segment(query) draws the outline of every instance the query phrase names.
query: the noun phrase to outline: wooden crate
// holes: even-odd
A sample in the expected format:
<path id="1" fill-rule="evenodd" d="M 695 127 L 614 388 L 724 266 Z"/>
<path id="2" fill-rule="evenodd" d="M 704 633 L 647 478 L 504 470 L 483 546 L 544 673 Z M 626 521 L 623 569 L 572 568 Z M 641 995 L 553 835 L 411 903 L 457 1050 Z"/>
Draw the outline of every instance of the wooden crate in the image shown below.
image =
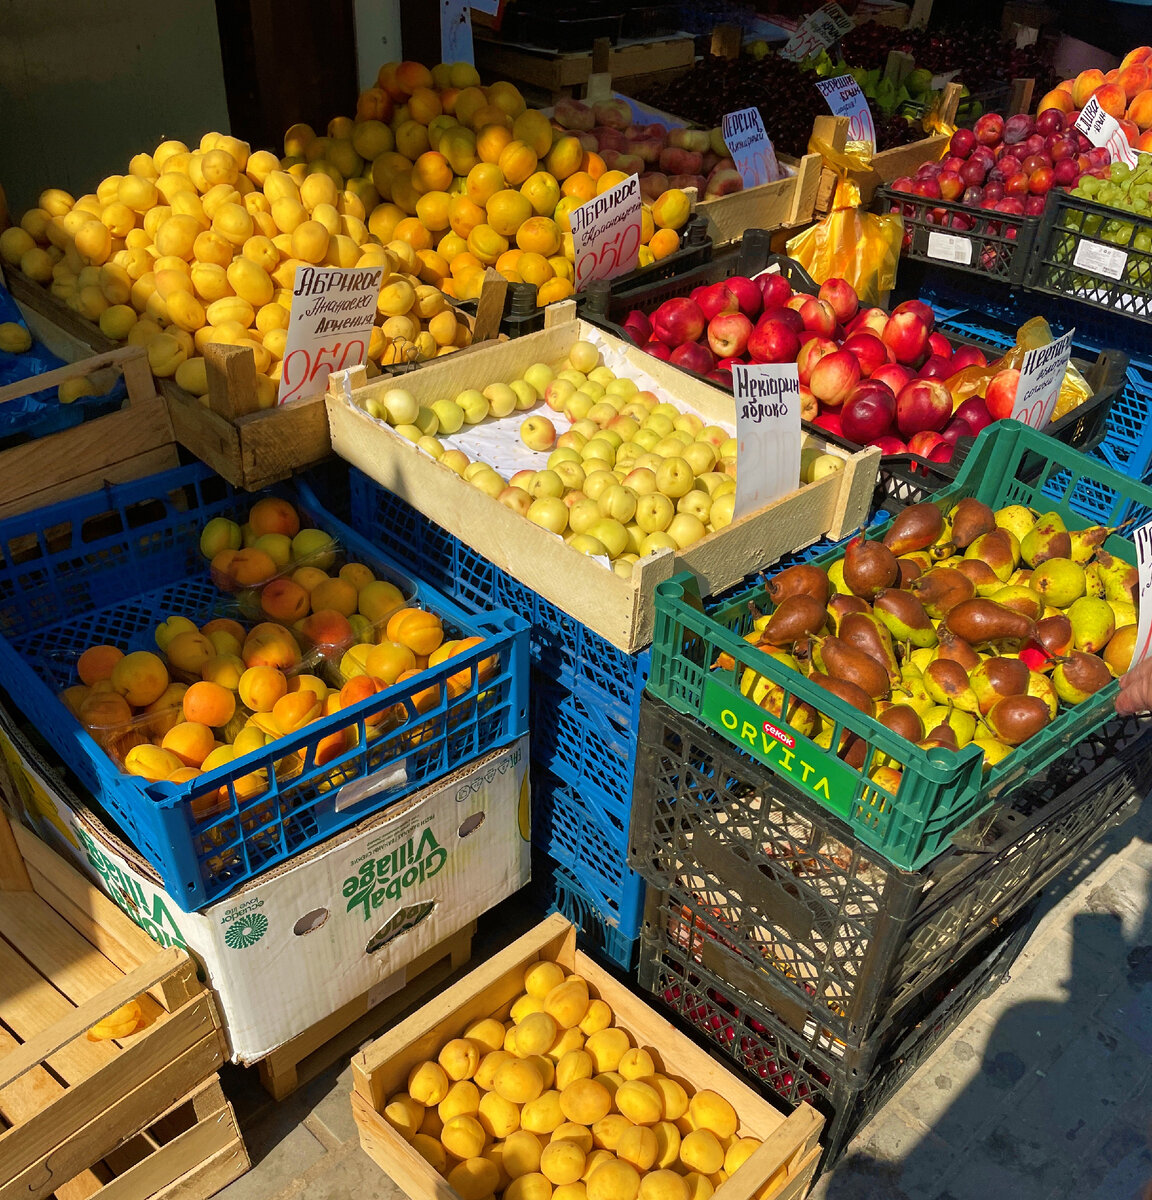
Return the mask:
<path id="1" fill-rule="evenodd" d="M 183 950 L 159 947 L 93 886 L 28 831 L 13 827 L 0 809 L 0 1064 L 0 1200 L 40 1200 L 56 1191 L 62 1200 L 82 1200 L 94 1190 L 90 1165 L 151 1122 L 218 1069 L 224 1058 L 224 1045 L 212 996 L 198 979 L 196 964 Z M 147 1023 L 143 1029 L 119 1041 L 89 1041 L 85 1034 L 92 1025 L 133 998 L 141 1005 Z"/>
<path id="2" fill-rule="evenodd" d="M 92 1164 L 82 1176 L 69 1182 L 56 1194 L 88 1200 L 205 1200 L 245 1173 L 251 1163 L 232 1108 L 223 1093 L 218 1076 L 214 1075 L 179 1101 L 146 1128 Z"/>
<path id="3" fill-rule="evenodd" d="M 18 285 L 14 294 L 31 334 L 68 366 L 0 387 L 0 403 L 11 401 L 81 376 L 93 376 L 98 385 L 111 385 L 122 372 L 129 397 L 121 411 L 105 413 L 63 430 L 0 450 L 0 518 L 80 495 L 109 482 L 118 483 L 142 477 L 178 465 L 178 451 L 167 407 L 157 391 L 143 348 L 129 347 L 99 351 L 88 341 L 63 328 L 37 307 L 26 302 Z"/>
<path id="4" fill-rule="evenodd" d="M 807 1193 L 821 1152 L 818 1142 L 824 1117 L 803 1103 L 787 1118 L 651 1009 L 644 1001 L 575 948 L 575 929 L 564 917 L 554 914 L 353 1058 L 353 1110 L 363 1148 L 412 1200 L 442 1200 L 454 1194 L 435 1171 L 380 1114 L 390 1096 L 405 1091 L 409 1070 L 421 1060 L 435 1059 L 441 1047 L 475 1020 L 491 1016 L 505 1021 L 512 1003 L 521 992 L 524 972 L 534 962 L 549 960 L 586 979 L 591 995 L 604 999 L 614 1011 L 616 1025 L 628 1031 L 638 1046 L 649 1047 L 662 1070 L 692 1090 L 711 1088 L 730 1100 L 740 1118 L 740 1135 L 761 1138 L 764 1144 L 714 1192 L 715 1200 L 748 1200 L 771 1180 L 777 1185 L 764 1193 L 776 1200 L 798 1200 Z"/>
<path id="5" fill-rule="evenodd" d="M 275 1100 L 282 1100 L 339 1059 L 345 1059 L 360 1045 L 412 1005 L 439 988 L 447 978 L 469 960 L 476 924 L 472 923 L 414 960 L 407 966 L 404 986 L 396 993 L 382 1000 L 370 989 L 262 1059 L 258 1065 L 261 1082 Z"/>
<path id="6" fill-rule="evenodd" d="M 867 521 L 880 451 L 869 447 L 848 458 L 843 470 L 813 482 L 708 536 L 681 553 L 663 551 L 640 559 L 628 580 L 565 545 L 563 541 L 484 494 L 365 412 L 363 402 L 390 386 L 387 381 L 367 382 L 361 371 L 331 375 L 327 402 L 334 450 L 504 570 L 625 651 L 634 652 L 651 643 L 654 619 L 653 588 L 679 570 L 690 569 L 703 579 L 705 595 L 720 591 L 779 558 L 826 536 L 840 539 Z M 406 379 L 407 389 L 426 404 L 471 387 L 517 378 L 531 363 L 561 361 L 576 339 L 598 340 L 652 378 L 672 398 L 710 421 L 735 425 L 733 397 L 574 317 L 574 304 L 567 302 L 547 308 L 545 330 L 478 351 L 469 361 L 438 360 Z M 525 414 L 518 412 L 505 419 L 517 428 Z"/>
<path id="7" fill-rule="evenodd" d="M 742 240 L 745 231 L 752 228 L 769 230 L 790 229 L 807 224 L 813 217 L 822 176 L 822 160 L 818 154 L 806 154 L 799 161 L 782 157 L 780 161 L 792 167 L 796 173 L 781 180 L 718 197 L 699 199 L 694 206 L 694 213 L 708 219 L 708 233 L 716 248 L 727 247 Z"/>

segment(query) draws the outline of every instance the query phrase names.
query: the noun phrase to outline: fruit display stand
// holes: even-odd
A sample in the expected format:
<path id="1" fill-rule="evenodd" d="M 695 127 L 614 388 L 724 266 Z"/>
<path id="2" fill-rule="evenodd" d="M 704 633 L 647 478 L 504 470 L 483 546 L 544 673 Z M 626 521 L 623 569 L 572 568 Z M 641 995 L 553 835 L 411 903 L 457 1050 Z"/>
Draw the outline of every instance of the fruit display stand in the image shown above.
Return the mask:
<path id="1" fill-rule="evenodd" d="M 128 347 L 110 349 L 64 328 L 37 306 L 24 300 L 24 291 L 16 281 L 16 295 L 27 326 L 37 340 L 68 365 L 0 388 L 0 405 L 83 376 L 94 376 L 97 382 L 110 384 L 121 372 L 128 395 L 124 409 L 93 416 L 76 425 L 0 449 L 0 518 L 83 493 L 105 482 L 123 482 L 178 465 L 178 449 L 165 401 L 159 396 L 143 348 Z"/>
<path id="2" fill-rule="evenodd" d="M 716 1091 L 734 1106 L 743 1133 L 762 1139 L 762 1144 L 732 1176 L 715 1188 L 716 1200 L 735 1200 L 763 1193 L 777 1200 L 798 1200 L 806 1194 L 821 1152 L 818 1142 L 823 1119 L 805 1104 L 786 1118 L 660 1017 L 642 1000 L 575 948 L 575 929 L 560 916 L 547 919 L 354 1057 L 352 1105 L 363 1149 L 414 1200 L 430 1200 L 450 1194 L 442 1178 L 381 1114 L 392 1094 L 405 1089 L 410 1070 L 423 1059 L 434 1058 L 445 1041 L 460 1036 L 472 1022 L 491 1016 L 505 1020 L 511 1003 L 522 992 L 525 970 L 537 962 L 549 961 L 587 980 L 589 995 L 605 1000 L 615 1014 L 615 1024 L 628 1032 L 638 1047 L 649 1047 L 678 1082 Z"/>
<path id="3" fill-rule="evenodd" d="M 198 979 L 195 962 L 181 950 L 159 947 L 115 906 L 30 832 L 11 824 L 0 809 L 0 954 L 6 985 L 0 1004 L 0 1116 L 0 1159 L 6 1166 L 0 1196 L 41 1200 L 55 1192 L 72 1200 L 91 1195 L 101 1181 L 88 1168 L 156 1118 L 193 1088 L 211 1078 L 223 1060 L 224 1048 L 212 996 Z M 136 1031 L 104 1040 L 88 1039 L 86 1031 L 133 1000 L 140 1010 Z"/>
<path id="4" fill-rule="evenodd" d="M 875 480 L 876 450 L 862 451 L 847 460 L 844 469 L 815 482 L 714 533 L 680 553 L 662 552 L 641 559 L 627 580 L 565 546 L 560 540 L 471 486 L 364 411 L 364 402 L 388 389 L 387 381 L 368 383 L 361 373 L 331 376 L 327 400 L 334 450 L 495 564 L 623 650 L 632 653 L 651 641 L 653 625 L 652 591 L 658 579 L 668 578 L 679 565 L 698 573 L 709 593 L 731 586 L 750 572 L 830 532 L 837 537 L 862 523 Z M 560 360 L 574 342 L 585 338 L 621 356 L 637 373 L 646 373 L 673 398 L 689 406 L 707 420 L 733 425 L 735 412 L 732 399 L 577 318 L 569 305 L 552 306 L 551 325 L 537 333 L 480 351 L 458 367 L 449 360 L 426 367 L 409 379 L 409 391 L 421 402 L 455 394 L 476 383 L 514 379 L 534 362 Z"/>
<path id="5" fill-rule="evenodd" d="M 226 894 L 247 879 L 354 823 L 370 809 L 351 803 L 355 793 L 381 808 L 523 733 L 526 727 L 527 626 L 510 612 L 490 611 L 474 617 L 427 587 L 419 591 L 420 602 L 456 628 L 481 640 L 462 655 L 270 743 L 263 749 L 176 786 L 125 774 L 56 696 L 72 679 L 80 652 L 108 636 L 151 647 L 154 627 L 173 613 L 234 612 L 212 582 L 197 543 L 208 518 L 246 512 L 251 501 L 197 464 L 0 522 L 0 541 L 11 554 L 3 571 L 0 650 L 6 683 L 23 712 L 161 876 L 167 890 L 187 912 Z M 298 505 L 343 547 L 386 579 L 405 578 L 386 555 L 326 512 L 302 480 L 291 493 Z M 400 724 L 368 740 L 364 725 L 384 703 L 399 703 L 407 715 Z M 356 745 L 332 758 L 317 755 L 321 740 L 351 724 L 357 727 Z M 447 680 L 461 666 L 473 673 L 467 694 L 450 697 Z M 264 771 L 266 784 L 250 790 L 235 785 L 249 771 Z M 494 655 L 496 672 L 477 687 L 478 664 Z M 40 545 L 44 528 L 54 531 L 53 550 Z M 416 698 L 425 686 L 435 689 L 435 702 Z M 337 805 L 337 794 L 351 781 L 352 787 Z M 294 770 L 289 754 L 303 752 Z"/>
<path id="6" fill-rule="evenodd" d="M 844 819 L 861 841 L 903 869 L 918 869 L 937 855 L 952 835 L 1023 779 L 1052 764 L 1068 747 L 1107 724 L 1119 685 L 1111 681 L 1079 704 L 1064 709 L 1046 726 L 985 771 L 978 746 L 940 754 L 923 750 L 759 651 L 749 649 L 742 636 L 751 626 L 750 602 L 766 613 L 773 608 L 764 587 L 753 588 L 710 613 L 702 612 L 690 575 L 657 586 L 657 624 L 648 689 L 679 711 L 697 718 L 807 792 L 815 801 Z M 991 506 L 1036 503 L 1059 514 L 1069 529 L 1084 529 L 1088 523 L 1069 506 L 1069 496 L 1084 482 L 1113 488 L 1118 497 L 1113 513 L 1131 501 L 1152 512 L 1152 491 L 1018 423 L 1002 421 L 982 432 L 954 484 L 936 499 L 943 505 L 970 495 Z M 842 730 L 859 736 L 867 756 L 877 750 L 904 768 L 897 793 L 866 777 L 782 722 L 785 734 L 796 739 L 787 756 L 763 727 L 763 710 L 741 694 L 737 684 L 745 666 L 783 688 L 787 695 L 807 702 L 833 719 L 836 739 Z M 1112 533 L 1103 547 L 1123 563 L 1135 563 L 1135 549 L 1130 541 Z M 1062 469 L 1070 472 L 1059 496 L 1053 498 L 1044 486 Z M 733 671 L 709 669 L 722 652 L 737 663 Z M 834 551 L 813 561 L 824 568 L 841 555 Z M 884 536 L 886 525 L 865 535 L 870 540 Z"/>

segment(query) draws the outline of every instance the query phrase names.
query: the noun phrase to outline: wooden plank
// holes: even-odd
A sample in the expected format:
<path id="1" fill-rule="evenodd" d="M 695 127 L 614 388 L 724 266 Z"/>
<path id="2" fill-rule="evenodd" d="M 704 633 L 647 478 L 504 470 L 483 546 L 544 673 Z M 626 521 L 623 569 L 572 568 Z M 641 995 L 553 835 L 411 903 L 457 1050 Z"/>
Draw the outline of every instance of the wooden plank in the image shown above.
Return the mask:
<path id="1" fill-rule="evenodd" d="M 741 240 L 746 230 L 754 228 L 770 230 L 807 223 L 812 218 L 822 161 L 819 155 L 810 154 L 794 164 L 797 175 L 720 197 L 703 198 L 695 207 L 696 213 L 709 221 L 708 233 L 716 246 L 723 247 Z"/>
<path id="2" fill-rule="evenodd" d="M 250 348 L 213 343 L 205 344 L 204 356 L 208 387 L 209 409 L 233 423 L 240 417 L 260 411 L 257 395 L 254 357 Z"/>
<path id="3" fill-rule="evenodd" d="M 4 810 L 0 808 L 0 891 L 32 891 L 32 885 L 26 866 L 15 839 L 9 819 Z"/>
<path id="4" fill-rule="evenodd" d="M 207 995 L 178 1010 L 163 1026 L 163 1036 L 141 1039 L 119 1051 L 114 1073 L 93 1075 L 71 1087 L 49 1108 L 21 1125 L 0 1134 L 0 1159 L 26 1165 L 51 1151 L 60 1142 L 61 1130 L 79 1128 L 98 1118 L 109 1106 L 112 1086 L 121 1094 L 136 1092 L 141 1113 L 135 1127 L 140 1128 L 189 1086 L 186 1080 L 174 1088 L 170 1080 L 174 1057 L 181 1056 L 186 1048 L 195 1047 L 196 1053 L 187 1060 L 195 1079 L 202 1079 L 217 1070 L 224 1057 L 211 1001 Z M 141 1089 L 145 1083 L 153 1084 L 152 1093 Z M 0 1189 L 0 1200 L 9 1200 L 9 1194 Z M 155 1094 L 165 1098 L 160 1101 L 151 1099 Z"/>
<path id="5" fill-rule="evenodd" d="M 472 329 L 473 335 L 473 344 L 485 341 L 497 336 L 504 309 L 508 285 L 508 281 L 498 272 L 489 266 L 485 272 Z"/>
<path id="6" fill-rule="evenodd" d="M 21 306 L 27 306 L 48 317 L 57 326 L 95 352 L 117 349 L 118 343 L 104 334 L 95 323 L 88 320 L 55 299 L 48 290 L 33 281 L 17 269 L 8 268 L 7 273 L 9 291 Z"/>
<path id="7" fill-rule="evenodd" d="M 46 389 L 56 387 L 68 380 L 89 375 L 102 368 L 121 366 L 132 360 L 142 358 L 147 361 L 146 352 L 142 346 L 124 346 L 117 349 L 108 351 L 70 363 L 58 368 L 0 387 L 0 404 Z"/>
<path id="8" fill-rule="evenodd" d="M 175 438 L 184 447 L 219 474 L 237 485 L 240 459 L 240 435 L 235 425 L 211 410 L 168 380 L 161 380 L 160 385 L 161 391 L 167 401 Z"/>
<path id="9" fill-rule="evenodd" d="M 104 989 L 74 1009 L 64 1018 L 54 1022 L 24 1042 L 19 1052 L 0 1058 L 0 1089 L 43 1061 L 51 1058 L 69 1041 L 84 1034 L 93 1025 L 123 1005 L 140 996 L 172 970 L 180 966 L 183 957 L 177 950 L 162 950 L 155 960 L 120 978 L 117 983 Z"/>
<path id="10" fill-rule="evenodd" d="M 148 1200 L 206 1200 L 243 1175 L 250 1167 L 249 1155 L 237 1128 L 237 1137 L 228 1146 L 175 1181 L 170 1185 L 153 1194 Z M 137 1200 L 147 1200 L 144 1196 Z"/>
<path id="11" fill-rule="evenodd" d="M 1035 86 L 1035 79 L 1022 78 L 1013 80 L 1011 96 L 1007 108 L 1006 116 L 1011 116 L 1031 111 L 1033 95 Z"/>
<path id="12" fill-rule="evenodd" d="M 376 1005 L 368 1006 L 373 993 L 370 989 L 274 1051 L 258 1063 L 261 1083 L 277 1101 L 281 1100 L 340 1058 L 345 1058 L 403 1011 L 421 1000 L 469 960 L 475 927 L 474 922 L 408 964 L 405 985 L 400 991 Z"/>
<path id="13" fill-rule="evenodd" d="M 41 1200 L 59 1189 L 61 1182 L 70 1179 L 107 1155 L 118 1145 L 158 1119 L 165 1111 L 188 1101 L 188 1093 L 204 1080 L 204 1046 L 199 1042 L 180 1054 L 158 1074 L 126 1094 L 109 1097 L 105 1108 L 65 1138 L 60 1130 L 61 1142 L 0 1184 L 0 1200 Z M 217 1077 L 211 1074 L 209 1086 Z"/>
<path id="14" fill-rule="evenodd" d="M 241 445 L 240 465 L 242 474 L 241 486 L 250 490 L 257 490 L 279 480 L 287 478 L 304 467 L 317 463 L 331 454 L 331 442 L 322 394 L 292 401 L 287 404 L 252 414 L 237 421 Z"/>

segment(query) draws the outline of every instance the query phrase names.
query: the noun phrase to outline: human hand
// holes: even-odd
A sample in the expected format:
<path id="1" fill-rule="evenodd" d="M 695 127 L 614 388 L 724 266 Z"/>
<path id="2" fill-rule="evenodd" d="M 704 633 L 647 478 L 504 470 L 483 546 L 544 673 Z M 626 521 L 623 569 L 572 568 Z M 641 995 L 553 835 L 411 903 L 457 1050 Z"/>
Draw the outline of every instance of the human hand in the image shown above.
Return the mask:
<path id="1" fill-rule="evenodd" d="M 1120 678 L 1120 691 L 1115 702 L 1116 712 L 1120 715 L 1134 715 L 1152 710 L 1152 657 L 1139 663 Z"/>

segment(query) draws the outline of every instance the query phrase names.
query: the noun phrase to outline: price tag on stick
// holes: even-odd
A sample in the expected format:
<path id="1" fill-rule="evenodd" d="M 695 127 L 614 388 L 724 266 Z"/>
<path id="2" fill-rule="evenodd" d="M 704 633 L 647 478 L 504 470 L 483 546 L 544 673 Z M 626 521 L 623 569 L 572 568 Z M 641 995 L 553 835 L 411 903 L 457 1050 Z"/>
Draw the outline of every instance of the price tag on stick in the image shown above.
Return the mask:
<path id="1" fill-rule="evenodd" d="M 1029 350 L 1023 356 L 1012 417 L 1037 430 L 1044 430 L 1051 421 L 1070 357 L 1073 329 L 1046 345 Z"/>
<path id="2" fill-rule="evenodd" d="M 854 28 L 854 22 L 837 3 L 833 2 L 825 5 L 808 16 L 780 53 L 782 57 L 794 61 L 800 61 L 833 44 Z"/>
<path id="3" fill-rule="evenodd" d="M 772 143 L 766 133 L 759 110 L 755 106 L 725 114 L 722 124 L 722 132 L 725 143 L 741 176 L 744 187 L 748 188 L 778 180 L 782 175 Z"/>
<path id="4" fill-rule="evenodd" d="M 324 392 L 329 372 L 365 363 L 383 274 L 379 267 L 342 269 L 301 266 L 296 274 L 278 398 L 278 404 Z"/>
<path id="5" fill-rule="evenodd" d="M 733 389 L 736 408 L 737 472 L 734 518 L 742 517 L 795 490 L 799 485 L 802 434 L 798 368 L 795 363 L 780 364 L 734 364 L 733 369 Z"/>
<path id="6" fill-rule="evenodd" d="M 633 174 L 619 184 L 576 208 L 569 216 L 574 239 L 576 291 L 584 289 L 591 280 L 609 280 L 636 268 L 641 237 L 641 198 L 638 176 Z"/>
<path id="7" fill-rule="evenodd" d="M 833 115 L 849 117 L 848 141 L 868 143 L 874 150 L 876 145 L 874 121 L 868 102 L 855 79 L 849 74 L 831 79 L 818 80 L 816 86 L 824 97 Z"/>
<path id="8" fill-rule="evenodd" d="M 1137 632 L 1132 662 L 1132 667 L 1146 658 L 1152 650 L 1152 522 L 1136 529 L 1132 535 L 1137 552 L 1138 582 L 1138 611 Z"/>
<path id="9" fill-rule="evenodd" d="M 1075 124 L 1075 128 L 1084 134 L 1095 147 L 1108 147 L 1112 161 L 1121 161 L 1134 168 L 1137 164 L 1137 157 L 1116 119 L 1102 109 L 1094 95 L 1085 104 Z"/>

